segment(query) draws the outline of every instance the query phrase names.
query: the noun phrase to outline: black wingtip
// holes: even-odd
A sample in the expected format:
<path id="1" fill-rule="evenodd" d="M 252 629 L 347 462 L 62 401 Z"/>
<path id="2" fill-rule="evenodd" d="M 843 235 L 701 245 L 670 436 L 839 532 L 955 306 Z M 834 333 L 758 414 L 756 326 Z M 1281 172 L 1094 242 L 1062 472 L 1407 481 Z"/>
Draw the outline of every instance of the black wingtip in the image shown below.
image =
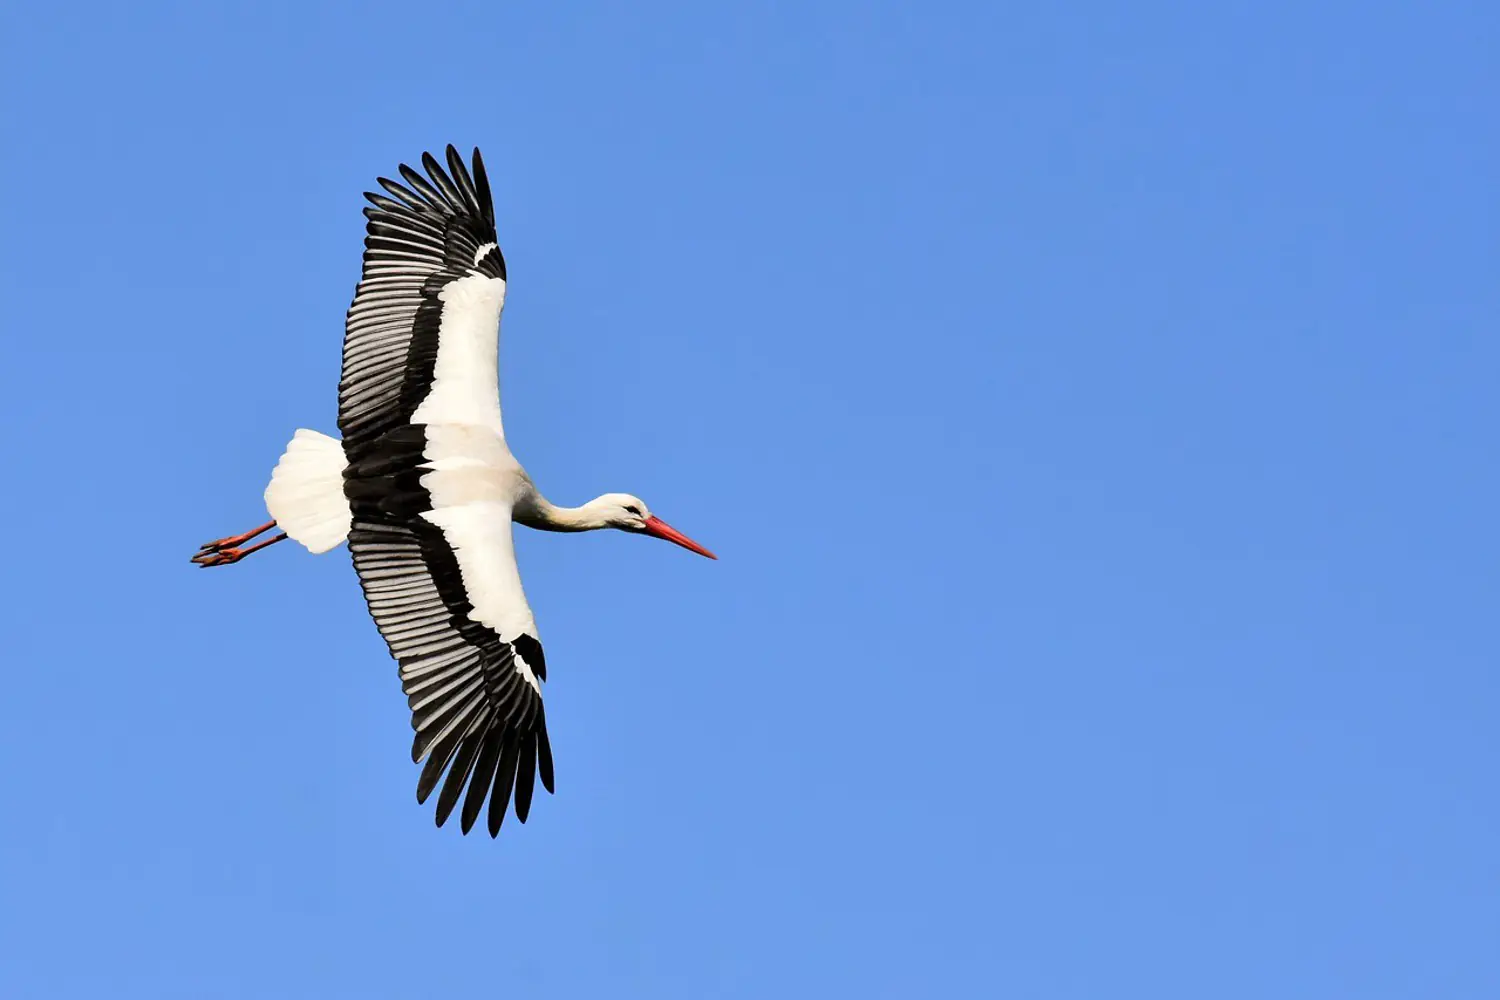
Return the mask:
<path id="1" fill-rule="evenodd" d="M 538 757 L 538 769 L 543 786 L 549 794 L 555 794 L 554 783 L 554 772 L 552 754 L 546 728 L 544 710 L 540 710 L 537 725 Z"/>
<path id="2" fill-rule="evenodd" d="M 515 792 L 515 809 L 517 818 L 523 825 L 527 820 L 532 800 L 536 773 L 536 739 L 534 735 L 524 736 L 517 765 Z"/>
<path id="3" fill-rule="evenodd" d="M 446 204 L 446 199 L 432 183 L 418 171 L 406 164 L 400 164 L 399 172 L 410 188 L 423 199 L 426 211 L 436 211 L 443 214 L 452 207 Z M 424 154 L 425 158 L 430 159 L 430 154 Z"/>
<path id="4" fill-rule="evenodd" d="M 510 805 L 518 755 L 517 739 L 511 734 L 507 734 L 496 773 L 489 803 L 487 822 L 491 838 L 497 837 Z"/>
<path id="5" fill-rule="evenodd" d="M 442 789 L 436 809 L 440 827 L 452 813 L 458 802 L 460 795 L 469 781 L 483 737 L 482 732 L 471 731 L 464 736 L 455 755 Z"/>
<path id="6" fill-rule="evenodd" d="M 503 732 L 490 729 L 483 737 L 461 813 L 461 827 L 464 834 L 468 833 L 474 824 L 494 781 L 496 768 L 504 738 Z"/>
<path id="7" fill-rule="evenodd" d="M 429 152 L 423 152 L 422 162 L 433 185 L 451 210 L 456 213 L 461 213 L 467 210 L 463 193 L 436 158 Z"/>
<path id="8" fill-rule="evenodd" d="M 472 154 L 473 176 L 478 195 L 479 206 L 484 219 L 493 228 L 495 224 L 495 219 L 491 189 L 480 151 L 476 145 Z"/>
<path id="9" fill-rule="evenodd" d="M 424 201 L 401 183 L 381 175 L 377 180 L 377 184 L 386 190 L 395 200 L 408 209 L 420 213 L 428 210 Z M 409 169 L 403 165 L 403 169 Z"/>

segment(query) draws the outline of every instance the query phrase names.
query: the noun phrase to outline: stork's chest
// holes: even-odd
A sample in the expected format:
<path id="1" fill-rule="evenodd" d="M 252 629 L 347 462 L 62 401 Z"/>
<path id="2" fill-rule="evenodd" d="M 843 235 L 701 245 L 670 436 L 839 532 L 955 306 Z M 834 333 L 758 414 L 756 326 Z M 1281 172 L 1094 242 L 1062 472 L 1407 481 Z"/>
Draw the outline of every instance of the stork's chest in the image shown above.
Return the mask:
<path id="1" fill-rule="evenodd" d="M 484 426 L 448 424 L 430 424 L 424 426 L 425 442 L 422 483 L 432 496 L 435 507 L 456 506 L 473 503 L 502 503 L 510 507 L 529 482 L 524 471 L 512 454 L 503 438 Z"/>

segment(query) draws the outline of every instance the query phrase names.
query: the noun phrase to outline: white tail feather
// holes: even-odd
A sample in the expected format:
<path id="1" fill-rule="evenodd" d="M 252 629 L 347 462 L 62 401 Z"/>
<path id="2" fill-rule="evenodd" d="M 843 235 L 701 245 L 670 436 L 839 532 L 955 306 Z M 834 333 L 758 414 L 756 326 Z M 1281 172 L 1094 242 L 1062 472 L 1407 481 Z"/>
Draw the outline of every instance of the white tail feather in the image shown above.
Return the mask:
<path id="1" fill-rule="evenodd" d="M 339 440 L 312 430 L 298 429 L 278 462 L 264 495 L 267 509 L 282 530 L 314 554 L 326 552 L 345 540 L 351 526 L 351 511 L 344 493 L 345 454 Z"/>

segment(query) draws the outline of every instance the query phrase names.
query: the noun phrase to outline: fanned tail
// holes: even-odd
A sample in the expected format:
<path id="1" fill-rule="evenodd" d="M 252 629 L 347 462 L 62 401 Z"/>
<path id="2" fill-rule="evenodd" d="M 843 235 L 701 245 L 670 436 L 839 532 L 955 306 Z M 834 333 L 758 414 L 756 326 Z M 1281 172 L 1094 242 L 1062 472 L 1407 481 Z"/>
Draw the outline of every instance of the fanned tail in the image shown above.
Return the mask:
<path id="1" fill-rule="evenodd" d="M 351 524 L 351 510 L 344 493 L 344 472 L 347 462 L 341 442 L 327 435 L 307 429 L 298 429 L 278 462 L 264 495 L 267 508 L 279 527 L 311 552 L 317 554 L 331 550 L 347 538 Z"/>

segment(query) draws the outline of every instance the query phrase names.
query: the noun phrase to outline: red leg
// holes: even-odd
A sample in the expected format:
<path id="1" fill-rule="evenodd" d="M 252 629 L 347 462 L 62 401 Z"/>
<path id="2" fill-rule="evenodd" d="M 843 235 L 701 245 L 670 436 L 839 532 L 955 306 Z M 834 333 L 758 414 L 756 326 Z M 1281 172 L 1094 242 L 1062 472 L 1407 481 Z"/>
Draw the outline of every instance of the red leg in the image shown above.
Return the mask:
<path id="1" fill-rule="evenodd" d="M 243 544 L 253 538 L 275 527 L 276 522 L 272 520 L 252 530 L 242 534 L 219 539 L 200 546 L 200 552 L 209 552 L 227 548 L 232 548 Z"/>
<path id="2" fill-rule="evenodd" d="M 275 521 L 257 530 L 257 531 L 206 545 L 191 560 L 204 568 L 232 564 L 255 552 L 286 539 L 288 535 L 283 533 L 244 549 L 231 546 L 225 547 L 224 542 L 238 542 L 251 538 L 273 526 Z"/>

